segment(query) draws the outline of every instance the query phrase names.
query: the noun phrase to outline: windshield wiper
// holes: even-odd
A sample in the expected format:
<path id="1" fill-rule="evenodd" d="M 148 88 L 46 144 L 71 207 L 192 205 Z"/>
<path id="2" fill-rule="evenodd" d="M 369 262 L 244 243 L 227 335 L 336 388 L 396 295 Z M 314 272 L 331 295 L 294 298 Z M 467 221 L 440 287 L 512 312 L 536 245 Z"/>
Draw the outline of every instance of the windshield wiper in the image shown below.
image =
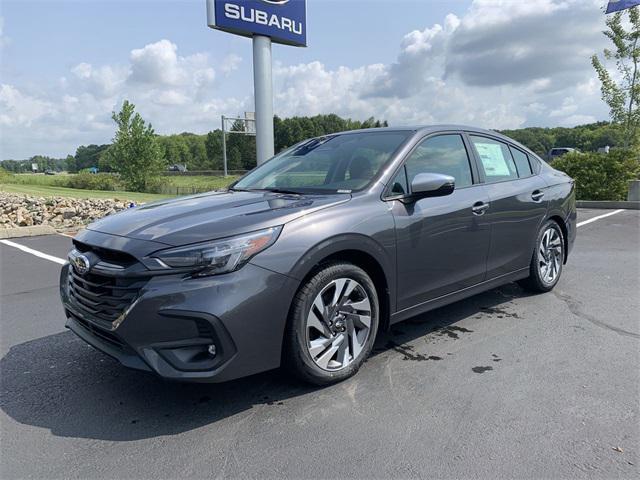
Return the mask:
<path id="1" fill-rule="evenodd" d="M 286 189 L 276 188 L 265 188 L 261 190 L 263 190 L 275 193 L 290 194 L 298 195 L 302 195 L 302 193 L 300 192 Z"/>

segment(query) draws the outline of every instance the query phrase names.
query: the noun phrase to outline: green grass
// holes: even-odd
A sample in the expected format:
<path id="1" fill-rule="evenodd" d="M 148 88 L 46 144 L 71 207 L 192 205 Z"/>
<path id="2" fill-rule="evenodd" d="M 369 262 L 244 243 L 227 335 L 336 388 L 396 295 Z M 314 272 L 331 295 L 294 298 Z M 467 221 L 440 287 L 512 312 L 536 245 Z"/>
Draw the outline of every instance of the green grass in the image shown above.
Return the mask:
<path id="1" fill-rule="evenodd" d="M 204 191 L 221 189 L 227 186 L 240 177 L 236 176 L 220 177 L 216 176 L 174 176 L 162 176 L 163 191 L 165 195 L 173 195 L 190 193 L 188 189 L 194 189 L 194 191 Z M 39 186 L 48 186 L 62 188 L 65 184 L 67 179 L 74 174 L 59 174 L 55 175 L 33 174 L 16 174 L 5 178 L 4 181 L 0 180 L 0 182 L 7 184 Z"/>
<path id="2" fill-rule="evenodd" d="M 9 193 L 26 194 L 34 196 L 50 197 L 54 196 L 80 198 L 97 198 L 127 200 L 138 202 L 149 202 L 169 198 L 173 195 L 153 194 L 118 191 L 105 191 L 93 190 L 75 189 L 45 185 L 9 184 L 0 184 L 0 190 Z"/>

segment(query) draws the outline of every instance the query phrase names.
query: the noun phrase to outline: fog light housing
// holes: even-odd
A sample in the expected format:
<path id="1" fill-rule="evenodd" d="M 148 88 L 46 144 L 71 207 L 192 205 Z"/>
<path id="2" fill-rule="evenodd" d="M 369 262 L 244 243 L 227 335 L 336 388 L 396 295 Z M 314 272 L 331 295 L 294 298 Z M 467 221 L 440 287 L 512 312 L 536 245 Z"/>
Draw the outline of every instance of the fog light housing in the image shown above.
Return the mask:
<path id="1" fill-rule="evenodd" d="M 210 356 L 215 357 L 217 352 L 215 343 L 208 346 L 207 350 Z"/>

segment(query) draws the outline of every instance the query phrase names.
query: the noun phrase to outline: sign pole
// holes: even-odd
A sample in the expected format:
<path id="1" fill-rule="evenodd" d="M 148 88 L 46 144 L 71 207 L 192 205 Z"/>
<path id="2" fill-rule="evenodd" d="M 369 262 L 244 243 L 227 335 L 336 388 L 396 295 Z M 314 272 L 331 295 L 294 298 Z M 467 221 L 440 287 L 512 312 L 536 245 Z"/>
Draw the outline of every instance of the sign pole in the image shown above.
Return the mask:
<path id="1" fill-rule="evenodd" d="M 260 35 L 253 35 L 253 59 L 256 131 L 256 143 L 257 163 L 259 166 L 274 155 L 273 98 L 272 75 L 271 37 Z"/>
<path id="2" fill-rule="evenodd" d="M 224 177 L 227 177 L 228 173 L 227 164 L 227 159 L 226 140 L 225 121 L 225 117 L 223 114 L 221 118 L 222 120 L 222 141 L 223 159 Z"/>

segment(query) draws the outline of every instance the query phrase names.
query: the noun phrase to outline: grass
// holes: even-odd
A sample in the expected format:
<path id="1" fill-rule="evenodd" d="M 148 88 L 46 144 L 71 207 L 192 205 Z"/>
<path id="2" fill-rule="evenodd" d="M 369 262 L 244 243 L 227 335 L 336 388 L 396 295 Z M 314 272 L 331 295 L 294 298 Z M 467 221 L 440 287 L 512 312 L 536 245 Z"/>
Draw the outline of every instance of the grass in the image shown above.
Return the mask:
<path id="1" fill-rule="evenodd" d="M 50 197 L 54 196 L 78 198 L 92 198 L 125 200 L 145 203 L 172 197 L 172 195 L 139 193 L 135 192 L 74 189 L 49 185 L 7 184 L 0 184 L 0 191 L 9 193 L 24 194 L 35 196 Z"/>
<path id="2" fill-rule="evenodd" d="M 16 174 L 0 176 L 0 190 L 13 193 L 20 193 L 38 196 L 62 196 L 80 198 L 116 198 L 142 202 L 146 202 L 170 197 L 220 189 L 227 186 L 238 178 L 238 176 L 219 177 L 215 176 L 163 176 L 161 194 L 140 193 L 123 191 L 95 190 L 68 188 L 68 180 L 74 174 L 58 174 L 54 175 L 32 174 Z"/>
<path id="3" fill-rule="evenodd" d="M 170 196 L 182 195 L 207 191 L 220 189 L 226 187 L 238 178 L 238 176 L 219 177 L 217 176 L 174 176 L 162 176 L 162 193 L 165 197 Z M 0 183 L 9 184 L 16 186 L 20 185 L 37 187 L 56 187 L 62 191 L 75 190 L 75 189 L 66 188 L 67 180 L 74 174 L 58 174 L 54 175 L 32 174 L 16 174 L 0 179 Z M 105 197 L 91 194 L 90 196 L 96 198 L 112 198 L 117 192 L 103 192 L 109 194 Z M 89 195 L 72 195 L 85 198 Z M 94 189 L 89 192 L 95 192 Z"/>

